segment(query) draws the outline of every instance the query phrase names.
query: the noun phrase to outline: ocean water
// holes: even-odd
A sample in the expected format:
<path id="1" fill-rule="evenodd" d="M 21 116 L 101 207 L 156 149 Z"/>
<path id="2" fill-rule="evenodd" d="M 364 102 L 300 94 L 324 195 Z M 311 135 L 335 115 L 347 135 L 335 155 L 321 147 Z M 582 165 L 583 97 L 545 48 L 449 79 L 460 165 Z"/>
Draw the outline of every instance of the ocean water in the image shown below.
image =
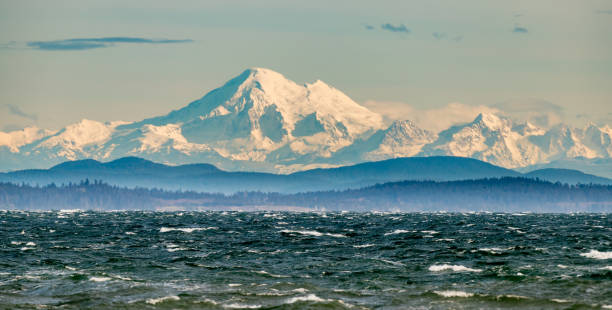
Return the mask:
<path id="1" fill-rule="evenodd" d="M 404 213 L 176 212 L 32 212 L 2 211 L 0 217 L 0 309 L 497 309 L 612 309 L 612 214 L 480 214 Z"/>

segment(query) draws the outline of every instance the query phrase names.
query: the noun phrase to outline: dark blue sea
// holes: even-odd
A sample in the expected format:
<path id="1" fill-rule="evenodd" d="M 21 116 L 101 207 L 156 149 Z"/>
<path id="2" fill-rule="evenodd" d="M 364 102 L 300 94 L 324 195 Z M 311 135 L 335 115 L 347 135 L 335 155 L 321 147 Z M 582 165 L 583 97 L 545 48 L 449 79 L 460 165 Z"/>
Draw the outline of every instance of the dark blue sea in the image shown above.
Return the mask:
<path id="1" fill-rule="evenodd" d="M 0 309 L 612 309 L 612 214 L 355 213 L 225 212 L 92 212 L 70 211 L 36 212 L 0 211 Z"/>

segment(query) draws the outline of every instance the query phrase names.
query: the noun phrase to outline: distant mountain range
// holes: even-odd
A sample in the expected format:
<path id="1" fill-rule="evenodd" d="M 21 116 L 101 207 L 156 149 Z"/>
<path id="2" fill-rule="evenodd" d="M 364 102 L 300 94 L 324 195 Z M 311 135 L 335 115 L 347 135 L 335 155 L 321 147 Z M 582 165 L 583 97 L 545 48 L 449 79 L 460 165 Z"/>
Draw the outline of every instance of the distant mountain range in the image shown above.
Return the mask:
<path id="1" fill-rule="evenodd" d="M 612 184 L 612 180 L 583 173 L 575 170 L 559 169 L 546 169 L 534 171 L 524 174 L 471 158 L 440 156 L 418 157 L 399 158 L 334 168 L 321 168 L 286 174 L 277 174 L 254 172 L 230 172 L 221 170 L 210 164 L 192 164 L 176 166 L 165 165 L 134 157 L 127 157 L 104 163 L 89 159 L 62 163 L 49 169 L 39 170 L 24 170 L 0 174 L 0 182 L 23 183 L 37 185 L 78 183 L 85 179 L 102 181 L 109 184 L 129 187 L 160 188 L 171 190 L 188 190 L 213 193 L 234 193 L 242 191 L 252 191 L 294 193 L 300 192 L 353 189 L 390 182 L 405 181 L 422 181 L 426 180 L 441 181 L 510 177 L 538 178 L 546 181 L 574 184 Z"/>
<path id="2" fill-rule="evenodd" d="M 332 167 L 370 161 L 413 156 L 457 156 L 474 158 L 507 168 L 521 168 L 572 161 L 572 168 L 585 171 L 592 168 L 601 176 L 612 177 L 610 162 L 612 154 L 612 129 L 608 126 L 599 127 L 592 124 L 582 129 L 560 124 L 547 130 L 528 123 L 516 123 L 502 116 L 493 114 L 480 114 L 471 123 L 456 125 L 437 133 L 424 130 L 408 120 L 395 122 L 387 127 L 381 116 L 356 103 L 340 91 L 319 80 L 311 84 L 299 85 L 268 69 L 254 68 L 246 71 L 187 106 L 164 115 L 132 123 L 83 120 L 55 132 L 32 127 L 12 132 L 0 132 L 0 171 L 34 168 L 46 168 L 65 161 L 90 158 L 106 161 L 129 156 L 135 156 L 169 164 L 210 163 L 224 170 L 291 173 L 320 167 Z M 595 160 L 605 160 L 603 167 Z"/>

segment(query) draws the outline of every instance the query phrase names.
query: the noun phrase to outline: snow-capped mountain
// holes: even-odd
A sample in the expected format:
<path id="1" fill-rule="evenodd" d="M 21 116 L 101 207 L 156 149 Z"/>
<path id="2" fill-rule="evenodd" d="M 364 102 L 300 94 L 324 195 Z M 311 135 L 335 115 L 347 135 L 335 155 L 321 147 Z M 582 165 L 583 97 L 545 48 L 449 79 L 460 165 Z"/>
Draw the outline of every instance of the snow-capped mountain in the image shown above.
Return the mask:
<path id="1" fill-rule="evenodd" d="M 420 128 L 409 120 L 395 122 L 385 127 L 382 117 L 355 102 L 343 93 L 321 81 L 300 85 L 271 70 L 253 67 L 183 108 L 164 115 L 133 123 L 84 120 L 54 132 L 33 127 L 7 133 L 0 132 L 0 170 L 12 170 L 28 168 L 46 168 L 64 161 L 88 158 L 105 161 L 127 156 L 136 156 L 167 164 L 210 163 L 226 170 L 289 172 L 318 167 L 334 166 L 399 157 L 439 155 L 449 155 L 475 158 L 508 168 L 523 167 L 558 160 L 576 158 L 610 158 L 612 154 L 612 128 L 590 125 L 582 130 L 561 125 L 546 130 L 528 123 L 516 123 L 507 118 L 490 113 L 480 114 L 473 122 L 453 126 L 439 133 L 434 133 Z"/>
<path id="2" fill-rule="evenodd" d="M 9 147 L 1 154 L 21 159 L 22 164 L 0 167 L 4 170 L 31 167 L 45 167 L 62 161 L 86 158 L 105 160 L 131 155 L 143 157 L 167 163 L 210 162 L 227 169 L 279 170 L 289 165 L 291 170 L 318 164 L 317 159 L 330 158 L 334 152 L 350 145 L 357 139 L 363 139 L 384 128 L 381 116 L 356 103 L 340 91 L 319 80 L 311 84 L 298 85 L 278 73 L 267 69 L 255 68 L 247 70 L 221 87 L 212 91 L 187 106 L 166 115 L 128 124 L 119 122 L 107 123 L 85 120 L 25 144 L 8 141 L 0 145 Z M 4 134 L 13 137 L 16 133 Z"/>
<path id="3" fill-rule="evenodd" d="M 529 141 L 529 137 L 544 132 L 530 123 L 514 125 L 511 120 L 490 113 L 478 114 L 473 122 L 466 124 L 454 126 L 439 133 L 439 137 L 436 141 L 423 147 L 420 155 L 437 155 L 441 154 L 475 158 L 501 166 L 511 168 L 533 165 L 543 159 L 538 147 Z"/>
<path id="4" fill-rule="evenodd" d="M 374 161 L 400 157 L 410 157 L 419 153 L 424 146 L 435 141 L 437 134 L 418 127 L 413 121 L 406 120 L 404 121 L 395 121 L 387 128 L 378 131 L 365 140 L 357 141 L 350 146 L 338 152 L 335 156 L 341 162 L 351 158 L 353 162 Z"/>

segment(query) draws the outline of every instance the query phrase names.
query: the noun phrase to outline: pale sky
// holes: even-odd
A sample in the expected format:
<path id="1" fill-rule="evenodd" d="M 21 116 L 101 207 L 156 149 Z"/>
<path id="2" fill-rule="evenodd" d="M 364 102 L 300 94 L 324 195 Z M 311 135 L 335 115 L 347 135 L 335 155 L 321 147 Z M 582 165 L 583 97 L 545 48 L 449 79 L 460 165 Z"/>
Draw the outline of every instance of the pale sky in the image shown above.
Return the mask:
<path id="1" fill-rule="evenodd" d="M 565 121 L 578 125 L 588 119 L 599 124 L 612 124 L 612 1 L 431 1 L 137 1 L 91 1 L 77 0 L 55 1 L 0 1 L 0 130 L 11 130 L 33 125 L 45 128 L 56 129 L 85 118 L 101 121 L 134 121 L 163 114 L 186 105 L 250 67 L 270 68 L 299 83 L 312 82 L 319 79 L 339 89 L 359 103 L 381 112 L 393 114 L 409 119 L 424 111 L 464 108 L 471 111 L 487 108 L 512 111 L 517 115 L 539 111 L 556 114 Z"/>

